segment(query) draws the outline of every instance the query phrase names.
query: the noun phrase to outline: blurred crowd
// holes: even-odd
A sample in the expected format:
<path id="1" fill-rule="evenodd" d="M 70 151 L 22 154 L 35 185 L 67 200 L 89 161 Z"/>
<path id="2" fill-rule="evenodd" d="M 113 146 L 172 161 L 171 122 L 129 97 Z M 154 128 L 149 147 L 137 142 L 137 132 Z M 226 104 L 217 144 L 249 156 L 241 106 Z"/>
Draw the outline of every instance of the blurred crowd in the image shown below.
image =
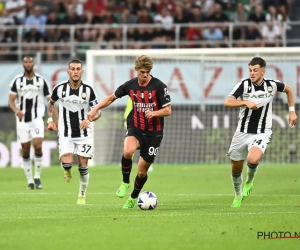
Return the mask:
<path id="1" fill-rule="evenodd" d="M 75 42 L 77 51 L 83 51 L 90 48 L 97 49 L 124 49 L 124 36 L 126 41 L 126 48 L 130 49 L 167 48 L 174 48 L 176 35 L 175 24 L 182 24 L 177 37 L 180 41 L 180 48 L 218 47 L 277 46 L 282 46 L 282 23 L 289 20 L 289 13 L 292 0 L 146 0 L 16 0 L 0 0 L 0 52 L 17 50 L 17 46 L 2 46 L 6 44 L 12 44 L 17 43 L 18 39 L 22 39 L 22 51 L 44 51 L 47 60 L 58 60 L 70 53 L 70 43 Z M 234 40 L 233 44 L 228 45 L 229 35 Z M 234 23 L 232 31 L 225 23 Z M 72 29 L 61 25 L 77 25 Z M 129 24 L 127 29 L 123 29 L 121 24 Z M 20 36 L 19 25 L 24 25 Z M 137 28 L 131 25 L 146 24 Z M 54 53 L 57 51 L 65 51 L 65 53 Z M 246 25 L 245 21 L 252 23 Z"/>

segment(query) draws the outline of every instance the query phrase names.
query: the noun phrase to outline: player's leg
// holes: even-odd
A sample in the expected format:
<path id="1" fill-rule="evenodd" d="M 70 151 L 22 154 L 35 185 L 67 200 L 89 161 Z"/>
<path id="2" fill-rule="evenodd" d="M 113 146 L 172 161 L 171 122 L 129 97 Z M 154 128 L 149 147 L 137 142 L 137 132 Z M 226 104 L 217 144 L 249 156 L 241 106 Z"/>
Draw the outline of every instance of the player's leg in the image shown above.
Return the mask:
<path id="1" fill-rule="evenodd" d="M 42 167 L 42 144 L 43 138 L 34 138 L 32 142 L 33 142 L 34 152 L 35 153 L 34 158 L 34 167 L 35 171 L 34 176 L 34 182 L 37 190 L 38 189 L 42 189 L 41 177 Z"/>
<path id="2" fill-rule="evenodd" d="M 240 207 L 243 199 L 242 194 L 242 190 L 243 178 L 242 174 L 244 161 L 246 159 L 248 151 L 247 150 L 247 140 L 249 136 L 245 133 L 237 132 L 235 132 L 227 155 L 230 157 L 231 161 L 231 178 L 235 196 L 234 200 L 231 206 L 234 207 Z"/>
<path id="3" fill-rule="evenodd" d="M 232 184 L 234 189 L 235 195 L 234 202 L 233 200 L 232 207 L 240 207 L 243 199 L 242 194 L 242 189 L 243 179 L 242 172 L 243 168 L 244 160 L 236 161 L 231 160 L 232 172 Z"/>
<path id="4" fill-rule="evenodd" d="M 251 140 L 249 140 L 249 144 L 248 149 L 249 150 L 247 158 L 247 176 L 245 184 L 243 190 L 243 198 L 247 197 L 252 193 L 254 178 L 257 172 L 259 163 L 266 149 L 268 144 L 270 141 L 270 136 L 266 134 L 258 134 L 252 136 Z"/>
<path id="5" fill-rule="evenodd" d="M 44 123 L 42 118 L 38 118 L 31 122 L 30 132 L 32 139 L 34 150 L 35 155 L 34 156 L 34 167 L 35 171 L 34 176 L 34 182 L 37 190 L 38 189 L 42 189 L 41 177 L 42 167 L 42 155 L 43 157 L 42 150 L 42 144 L 44 136 Z"/>
<path id="6" fill-rule="evenodd" d="M 155 137 L 150 139 L 145 137 L 144 140 L 146 140 L 143 144 L 140 150 L 141 151 L 141 155 L 139 159 L 137 173 L 134 184 L 134 188 L 130 196 L 126 202 L 123 206 L 124 209 L 133 208 L 137 202 L 138 196 L 140 192 L 145 184 L 148 178 L 148 177 L 147 173 L 149 168 L 154 161 L 159 149 L 160 144 L 162 140 L 162 137 Z"/>
<path id="7" fill-rule="evenodd" d="M 140 144 L 137 138 L 134 136 L 128 131 L 127 137 L 125 138 L 124 143 L 123 155 L 121 161 L 121 165 L 122 175 L 123 179 L 121 184 L 116 193 L 117 197 L 122 198 L 124 197 L 129 187 L 130 179 L 130 175 L 132 167 L 132 159 L 133 155 L 136 150 L 136 149 L 140 147 Z"/>
<path id="8" fill-rule="evenodd" d="M 17 134 L 18 140 L 21 144 L 22 152 L 22 167 L 23 167 L 26 178 L 27 179 L 28 189 L 34 189 L 34 182 L 32 174 L 32 162 L 30 156 L 30 148 L 31 144 L 30 142 L 32 138 L 31 139 L 29 128 L 30 123 L 25 123 L 19 122 L 17 119 L 17 126 L 16 124 L 17 130 Z"/>
<path id="9" fill-rule="evenodd" d="M 88 159 L 87 157 L 79 156 L 78 154 L 78 161 L 79 165 L 78 168 L 80 176 L 79 179 L 79 192 L 78 197 L 77 204 L 85 204 L 86 193 L 89 181 L 90 173 L 89 175 L 88 164 Z"/>
<path id="10" fill-rule="evenodd" d="M 73 155 L 75 149 L 75 145 L 72 139 L 73 138 L 62 137 L 64 138 L 59 138 L 59 158 L 61 162 L 61 166 L 64 170 L 64 179 L 68 182 L 70 182 L 72 178 L 72 168 L 74 160 Z"/>
<path id="11" fill-rule="evenodd" d="M 147 162 L 141 157 L 139 159 L 137 173 L 134 184 L 134 188 L 130 196 L 126 202 L 123 206 L 124 209 L 131 208 L 133 208 L 135 205 L 137 201 L 138 196 L 143 187 L 146 182 L 148 178 L 147 171 L 148 173 L 148 168 L 150 167 L 151 163 Z"/>
<path id="12" fill-rule="evenodd" d="M 30 156 L 30 146 L 31 146 L 30 142 L 23 142 L 25 143 L 21 143 L 22 151 L 22 155 L 23 167 L 24 171 L 27 181 L 28 185 L 27 188 L 32 190 L 33 188 L 34 190 L 34 182 L 32 174 L 32 162 Z"/>

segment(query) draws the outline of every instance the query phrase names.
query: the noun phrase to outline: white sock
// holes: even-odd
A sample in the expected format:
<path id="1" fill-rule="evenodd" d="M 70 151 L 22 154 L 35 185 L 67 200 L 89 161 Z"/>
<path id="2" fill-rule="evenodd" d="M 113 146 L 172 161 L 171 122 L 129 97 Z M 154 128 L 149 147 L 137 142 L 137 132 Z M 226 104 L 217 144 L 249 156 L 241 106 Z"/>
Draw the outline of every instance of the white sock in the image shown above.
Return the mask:
<path id="1" fill-rule="evenodd" d="M 86 196 L 86 192 L 89 180 L 89 176 L 90 176 L 88 171 L 88 167 L 86 166 L 79 166 L 80 179 L 79 194 L 78 196 L 84 196 L 84 197 Z"/>
<path id="2" fill-rule="evenodd" d="M 28 182 L 28 184 L 30 183 L 34 183 L 32 176 L 32 163 L 30 158 L 24 158 L 23 156 L 23 166 L 24 172 Z"/>
<path id="3" fill-rule="evenodd" d="M 258 165 L 253 165 L 249 163 L 247 163 L 248 166 L 247 170 L 247 174 L 246 183 L 253 182 L 254 178 L 258 168 Z"/>
<path id="4" fill-rule="evenodd" d="M 242 197 L 242 184 L 243 180 L 242 173 L 236 174 L 232 173 L 232 179 L 233 187 L 235 192 L 235 196 L 238 198 Z"/>
<path id="5" fill-rule="evenodd" d="M 42 155 L 39 156 L 35 155 L 34 159 L 35 165 L 34 163 L 35 170 L 34 179 L 40 179 L 41 174 L 42 170 Z"/>

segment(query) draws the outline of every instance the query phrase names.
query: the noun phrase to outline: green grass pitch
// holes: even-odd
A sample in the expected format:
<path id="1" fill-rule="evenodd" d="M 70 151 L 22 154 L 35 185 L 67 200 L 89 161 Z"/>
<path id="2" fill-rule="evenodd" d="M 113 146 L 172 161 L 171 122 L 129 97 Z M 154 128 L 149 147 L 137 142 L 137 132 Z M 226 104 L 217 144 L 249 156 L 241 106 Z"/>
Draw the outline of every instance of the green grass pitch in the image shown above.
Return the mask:
<path id="1" fill-rule="evenodd" d="M 30 250 L 56 250 L 65 249 L 75 250 L 109 249 L 116 250 L 120 249 L 139 250 L 214 249 L 230 250 L 237 249 L 249 250 L 270 249 L 300 249 L 300 238 L 268 240 L 257 239 L 258 232 L 281 232 L 300 233 L 300 194 L 299 165 L 274 165 L 261 163 L 257 174 L 252 195 L 243 201 L 241 208 L 230 208 L 234 198 L 229 165 L 154 165 L 154 171 L 149 173 L 149 178 L 143 190 L 151 190 L 158 196 L 159 204 L 154 211 L 142 211 L 137 207 L 130 210 L 123 210 L 122 206 L 127 198 L 119 199 L 114 194 L 121 181 L 121 172 L 119 167 L 114 166 L 96 167 L 90 168 L 90 181 L 85 205 L 76 205 L 78 190 L 78 174 L 77 167 L 73 169 L 73 180 L 67 184 L 63 179 L 62 169 L 58 167 L 45 168 L 42 174 L 43 190 L 26 190 L 25 176 L 22 169 L 5 168 L 0 170 L 0 249 L 7 250 L 25 249 Z M 134 167 L 131 177 L 133 182 L 136 167 Z"/>

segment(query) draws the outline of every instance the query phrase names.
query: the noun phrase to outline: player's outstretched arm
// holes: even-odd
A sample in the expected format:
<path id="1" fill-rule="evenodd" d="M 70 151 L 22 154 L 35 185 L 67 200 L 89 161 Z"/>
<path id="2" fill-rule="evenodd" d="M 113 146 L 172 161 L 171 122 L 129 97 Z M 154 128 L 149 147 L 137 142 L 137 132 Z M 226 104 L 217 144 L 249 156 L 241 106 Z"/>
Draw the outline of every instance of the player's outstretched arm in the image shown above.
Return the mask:
<path id="1" fill-rule="evenodd" d="M 149 118 L 156 117 L 165 117 L 170 116 L 172 112 L 171 107 L 171 105 L 169 105 L 159 110 L 155 111 L 146 110 L 145 113 L 146 118 L 151 119 Z"/>
<path id="2" fill-rule="evenodd" d="M 103 109 L 104 108 L 109 106 L 110 105 L 117 99 L 113 93 L 112 95 L 110 95 L 105 98 L 99 103 L 88 113 L 87 118 L 89 121 L 93 121 L 99 110 Z"/>
<path id="3" fill-rule="evenodd" d="M 286 84 L 285 87 L 284 91 L 287 95 L 287 99 L 289 108 L 289 119 L 288 123 L 290 127 L 293 127 L 297 122 L 297 116 L 295 112 L 295 108 L 294 93 L 292 87 Z"/>

